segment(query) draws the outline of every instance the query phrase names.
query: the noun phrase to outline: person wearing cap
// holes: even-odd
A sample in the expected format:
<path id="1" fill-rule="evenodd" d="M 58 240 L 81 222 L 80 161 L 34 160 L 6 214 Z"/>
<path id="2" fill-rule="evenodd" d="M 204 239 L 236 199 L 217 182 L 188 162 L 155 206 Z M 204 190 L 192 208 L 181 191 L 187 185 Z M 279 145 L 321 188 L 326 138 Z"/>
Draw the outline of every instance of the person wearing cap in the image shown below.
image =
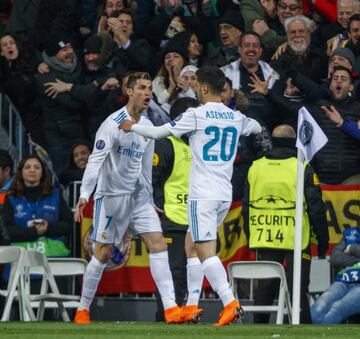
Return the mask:
<path id="1" fill-rule="evenodd" d="M 72 97 L 71 92 L 57 92 L 56 87 L 57 82 L 62 81 L 70 83 L 81 83 L 81 65 L 69 39 L 68 35 L 59 30 L 53 30 L 49 34 L 45 49 L 42 54 L 44 63 L 48 65 L 49 71 L 36 76 L 37 84 L 37 88 L 43 113 L 43 128 L 45 140 L 44 147 L 47 151 L 53 164 L 54 169 L 58 174 L 62 170 L 72 146 L 78 139 L 83 137 L 83 124 L 81 116 L 82 109 L 79 101 Z"/>
<path id="2" fill-rule="evenodd" d="M 153 92 L 155 93 L 158 103 L 161 105 L 169 102 L 170 97 L 177 88 L 177 80 L 183 67 L 187 64 L 189 60 L 187 50 L 183 46 L 170 42 L 162 49 L 162 65 L 153 81 Z"/>
<path id="3" fill-rule="evenodd" d="M 94 139 L 96 132 L 100 125 L 109 113 L 119 108 L 114 93 L 119 87 L 119 82 L 116 77 L 116 73 L 106 63 L 111 52 L 106 50 L 106 46 L 105 39 L 108 37 L 103 32 L 98 35 L 91 36 L 85 41 L 83 50 L 84 58 L 84 66 L 81 73 L 81 83 L 58 80 L 49 86 L 56 95 L 63 93 L 69 93 L 74 100 L 76 100 L 83 105 L 83 117 L 85 117 L 84 126 L 86 129 L 86 135 L 90 140 Z"/>
<path id="4" fill-rule="evenodd" d="M 218 30 L 220 41 L 220 46 L 207 56 L 204 61 L 204 65 L 209 66 L 216 66 L 221 67 L 226 65 L 238 59 L 239 55 L 238 50 L 239 43 L 242 32 L 244 32 L 244 25 L 242 16 L 238 13 L 233 10 L 227 10 L 223 15 L 218 21 Z"/>
<path id="5" fill-rule="evenodd" d="M 166 112 L 170 112 L 170 109 L 172 105 L 178 98 L 182 98 L 187 97 L 196 99 L 195 87 L 197 79 L 196 72 L 198 68 L 192 65 L 185 65 L 180 72 L 179 76 L 177 78 L 177 85 L 175 90 L 171 94 L 167 103 L 165 103 L 161 106 Z"/>

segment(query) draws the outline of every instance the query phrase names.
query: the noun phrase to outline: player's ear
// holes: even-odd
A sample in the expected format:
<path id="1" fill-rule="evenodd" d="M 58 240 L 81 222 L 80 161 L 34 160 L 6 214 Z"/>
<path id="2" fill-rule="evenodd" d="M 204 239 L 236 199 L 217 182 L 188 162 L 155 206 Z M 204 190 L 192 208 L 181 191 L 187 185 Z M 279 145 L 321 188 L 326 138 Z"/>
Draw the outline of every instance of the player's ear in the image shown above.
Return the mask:
<path id="1" fill-rule="evenodd" d="M 130 96 L 133 90 L 132 88 L 127 87 L 126 92 L 127 95 Z"/>

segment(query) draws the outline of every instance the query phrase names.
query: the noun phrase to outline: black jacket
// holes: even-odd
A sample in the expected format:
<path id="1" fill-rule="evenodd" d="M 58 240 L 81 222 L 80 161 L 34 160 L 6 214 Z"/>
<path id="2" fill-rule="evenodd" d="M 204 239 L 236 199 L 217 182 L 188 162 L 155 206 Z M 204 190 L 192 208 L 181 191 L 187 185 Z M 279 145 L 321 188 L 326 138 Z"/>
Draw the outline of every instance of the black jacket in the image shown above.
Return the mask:
<path id="1" fill-rule="evenodd" d="M 73 97 L 71 92 L 67 92 L 58 94 L 55 99 L 47 96 L 45 92 L 46 88 L 45 83 L 50 82 L 54 82 L 58 79 L 68 83 L 77 84 L 81 84 L 81 68 L 78 66 L 73 73 L 67 73 L 51 68 L 50 73 L 38 74 L 37 77 L 37 87 L 42 108 L 43 114 L 43 124 L 45 139 L 45 147 L 71 147 L 75 142 L 77 140 L 83 138 L 83 124 L 81 118 L 82 107 L 80 101 Z"/>
<path id="2" fill-rule="evenodd" d="M 356 120 L 360 120 L 360 103 L 349 97 L 342 101 L 337 101 L 332 97 L 327 100 L 318 100 L 316 104 L 310 104 L 305 106 L 328 138 L 328 142 L 315 156 L 311 164 L 319 178 L 320 182 L 330 184 L 340 184 L 346 179 L 356 174 L 360 173 L 360 142 L 345 133 L 327 118 L 324 112 L 322 111 L 321 106 L 333 106 L 337 109 L 344 119 Z M 297 119 L 298 111 L 305 104 L 292 102 L 275 92 L 270 90 L 267 97 L 271 102 L 276 103 L 279 110 Z"/>
<path id="3" fill-rule="evenodd" d="M 11 242 L 35 241 L 39 236 L 36 231 L 35 227 L 20 228 L 15 225 L 14 209 L 7 195 L 1 214 L 5 225 L 11 238 Z M 73 223 L 72 220 L 72 215 L 63 197 L 61 197 L 60 204 L 60 214 L 59 221 L 53 223 L 49 223 L 47 231 L 43 236 L 50 237 L 57 237 L 67 235 L 71 232 Z M 24 191 L 24 195 L 29 201 L 34 202 L 40 199 L 42 195 L 42 188 L 38 186 L 36 187 L 25 187 Z"/>
<path id="4" fill-rule="evenodd" d="M 328 226 L 325 211 L 325 207 L 322 199 L 322 195 L 319 186 L 314 184 L 314 172 L 311 166 L 306 166 L 304 177 L 305 177 L 304 186 L 304 193 L 307 206 L 309 219 L 311 227 L 315 234 L 318 241 L 318 255 L 323 256 L 327 250 L 329 241 Z M 273 159 L 287 159 L 292 157 L 296 157 L 296 151 L 294 148 L 279 146 L 275 146 L 272 150 L 267 153 L 266 158 Z M 249 203 L 250 187 L 247 179 L 244 189 L 244 196 L 242 213 L 244 220 L 244 230 L 249 240 Z M 265 172 L 264 175 L 268 175 Z"/>

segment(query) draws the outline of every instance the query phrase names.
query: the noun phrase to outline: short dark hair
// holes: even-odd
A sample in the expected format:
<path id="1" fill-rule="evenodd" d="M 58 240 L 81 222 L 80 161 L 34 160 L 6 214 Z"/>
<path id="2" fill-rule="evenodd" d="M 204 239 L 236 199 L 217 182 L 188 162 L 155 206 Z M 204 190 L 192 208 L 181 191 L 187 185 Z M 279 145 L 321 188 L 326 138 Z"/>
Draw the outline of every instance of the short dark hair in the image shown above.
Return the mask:
<path id="1" fill-rule="evenodd" d="M 341 65 L 334 67 L 331 77 L 331 81 L 333 76 L 334 76 L 335 72 L 340 70 L 345 71 L 349 74 L 350 80 L 352 84 L 353 82 L 353 76 L 351 70 L 350 70 L 347 68 L 343 66 L 339 66 Z"/>
<path id="2" fill-rule="evenodd" d="M 151 82 L 151 77 L 149 73 L 145 72 L 134 72 L 130 74 L 128 79 L 127 86 L 129 88 L 134 88 L 135 85 L 137 80 L 141 79 L 150 80 Z"/>
<path id="3" fill-rule="evenodd" d="M 241 46 L 243 39 L 247 36 L 254 36 L 258 38 L 256 39 L 258 39 L 261 46 L 262 48 L 261 36 L 257 33 L 253 31 L 248 31 L 250 32 L 246 32 L 241 35 L 239 42 L 239 46 Z"/>
<path id="4" fill-rule="evenodd" d="M 232 82 L 232 80 L 227 77 L 225 77 L 225 82 L 228 83 L 228 84 L 232 90 L 233 87 Z"/>
<path id="5" fill-rule="evenodd" d="M 348 29 L 347 27 L 348 31 L 349 32 L 350 32 L 350 28 L 353 21 L 360 21 L 360 14 L 358 13 L 354 14 L 349 18 Z"/>
<path id="6" fill-rule="evenodd" d="M 214 66 L 205 66 L 203 67 L 202 67 L 196 71 L 197 79 L 200 84 L 204 84 L 208 85 L 211 90 L 212 93 L 216 95 L 220 95 L 224 87 L 225 83 L 225 76 L 223 72 L 218 67 Z"/>
<path id="7" fill-rule="evenodd" d="M 10 167 L 10 171 L 12 174 L 14 164 L 13 160 L 8 151 L 1 149 L 0 150 L 0 168 L 3 168 Z"/>
<path id="8" fill-rule="evenodd" d="M 200 104 L 198 100 L 193 98 L 187 97 L 181 97 L 183 98 L 178 98 L 172 105 L 170 109 L 170 116 L 171 120 L 172 120 L 176 119 L 179 115 L 185 112 L 188 108 L 193 107 L 198 107 Z"/>

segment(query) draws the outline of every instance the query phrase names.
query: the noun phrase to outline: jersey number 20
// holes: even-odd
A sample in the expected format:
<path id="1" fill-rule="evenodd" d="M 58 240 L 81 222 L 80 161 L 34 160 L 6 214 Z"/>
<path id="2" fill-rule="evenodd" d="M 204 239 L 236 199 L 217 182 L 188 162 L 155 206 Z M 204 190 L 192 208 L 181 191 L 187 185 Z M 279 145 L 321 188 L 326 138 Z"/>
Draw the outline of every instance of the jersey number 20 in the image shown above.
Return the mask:
<path id="1" fill-rule="evenodd" d="M 237 140 L 237 132 L 236 128 L 232 127 L 227 127 L 221 130 L 216 126 L 210 126 L 205 129 L 205 135 L 213 135 L 213 139 L 204 145 L 203 150 L 203 159 L 206 161 L 218 161 L 218 154 L 209 154 L 209 151 L 219 142 L 221 143 L 220 152 L 220 157 L 222 161 L 228 161 L 232 158 L 234 153 Z M 226 148 L 228 137 L 231 141 L 230 148 L 227 154 Z"/>

